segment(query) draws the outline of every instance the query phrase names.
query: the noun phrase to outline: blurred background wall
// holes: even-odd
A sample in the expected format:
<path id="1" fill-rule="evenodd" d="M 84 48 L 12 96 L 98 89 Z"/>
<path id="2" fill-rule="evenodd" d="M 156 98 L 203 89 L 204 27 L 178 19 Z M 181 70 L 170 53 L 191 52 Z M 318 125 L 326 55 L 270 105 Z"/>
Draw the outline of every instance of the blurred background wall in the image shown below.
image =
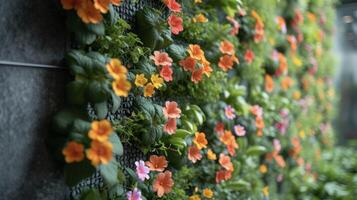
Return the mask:
<path id="1" fill-rule="evenodd" d="M 357 0 L 342 0 L 340 5 L 338 5 L 337 10 L 336 26 L 335 49 L 334 48 L 336 54 L 338 63 L 336 72 L 336 86 L 337 88 L 336 93 L 340 95 L 339 110 L 338 116 L 336 120 L 336 125 L 337 131 L 340 141 L 345 144 L 348 143 L 352 143 L 357 146 L 356 140 L 357 138 Z"/>

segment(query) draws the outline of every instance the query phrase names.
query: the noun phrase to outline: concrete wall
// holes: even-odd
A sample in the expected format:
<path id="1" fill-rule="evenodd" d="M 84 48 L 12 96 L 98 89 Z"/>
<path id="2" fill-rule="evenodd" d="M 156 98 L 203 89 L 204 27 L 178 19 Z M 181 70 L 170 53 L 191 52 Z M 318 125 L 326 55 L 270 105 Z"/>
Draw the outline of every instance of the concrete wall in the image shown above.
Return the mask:
<path id="1" fill-rule="evenodd" d="M 64 87 L 69 77 L 68 72 L 64 69 L 33 68 L 0 64 L 0 168 L 0 199 L 40 199 L 65 199 L 66 188 L 64 184 L 61 167 L 56 165 L 52 160 L 47 149 L 45 142 L 52 116 L 62 106 L 64 99 Z M 57 0 L 0 0 L 0 60 L 45 64 L 59 65 L 66 51 L 68 42 L 63 13 Z"/>

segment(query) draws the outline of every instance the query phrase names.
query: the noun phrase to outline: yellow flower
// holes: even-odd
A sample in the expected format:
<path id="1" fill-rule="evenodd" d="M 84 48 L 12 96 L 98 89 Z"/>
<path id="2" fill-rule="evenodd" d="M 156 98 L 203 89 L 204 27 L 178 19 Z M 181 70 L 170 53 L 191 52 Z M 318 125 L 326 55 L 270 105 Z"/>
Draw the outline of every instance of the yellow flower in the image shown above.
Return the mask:
<path id="1" fill-rule="evenodd" d="M 199 4 L 197 3 L 202 3 L 202 0 L 194 0 L 194 3 Z"/>
<path id="2" fill-rule="evenodd" d="M 158 89 L 158 88 L 162 87 L 162 86 L 164 82 L 164 80 L 157 74 L 152 74 L 151 77 L 151 81 L 154 86 L 154 87 Z"/>
<path id="3" fill-rule="evenodd" d="M 263 165 L 260 165 L 259 169 L 260 173 L 265 174 L 268 170 L 266 165 L 262 164 Z"/>
<path id="4" fill-rule="evenodd" d="M 198 22 L 199 23 L 203 23 L 208 22 L 208 19 L 201 13 L 199 14 L 195 17 L 194 16 L 193 20 L 194 23 Z"/>
<path id="5" fill-rule="evenodd" d="M 112 85 L 113 89 L 116 95 L 119 96 L 127 97 L 128 96 L 128 92 L 129 92 L 131 88 L 131 84 L 130 82 L 125 79 L 127 78 L 120 78 L 116 80 L 112 83 Z"/>
<path id="6" fill-rule="evenodd" d="M 154 95 L 155 90 L 154 90 L 155 88 L 153 84 L 152 83 L 148 83 L 144 88 L 144 96 L 147 97 L 152 97 L 153 93 Z"/>
<path id="7" fill-rule="evenodd" d="M 148 80 L 146 79 L 144 74 L 137 74 L 135 80 L 135 85 L 138 87 L 144 87 L 144 86 L 147 82 Z"/>
<path id="8" fill-rule="evenodd" d="M 193 195 L 189 197 L 189 200 L 201 200 L 201 198 L 197 195 Z"/>
<path id="9" fill-rule="evenodd" d="M 303 130 L 302 129 L 299 133 L 300 138 L 304 139 L 305 137 L 305 131 Z"/>
<path id="10" fill-rule="evenodd" d="M 97 166 L 100 164 L 108 164 L 112 158 L 112 151 L 113 147 L 111 143 L 107 141 L 103 142 L 100 142 L 96 140 L 93 140 L 91 143 L 91 147 L 86 152 L 87 158 L 92 161 L 91 162 L 93 166 Z"/>
<path id="11" fill-rule="evenodd" d="M 124 67 L 119 59 L 111 59 L 111 60 L 106 66 L 107 69 L 109 73 L 114 79 L 118 79 L 121 78 L 126 77 L 128 71 L 127 71 L 126 67 Z"/>
<path id="12" fill-rule="evenodd" d="M 294 90 L 293 97 L 295 100 L 299 100 L 301 97 L 301 92 L 299 91 L 295 91 Z"/>
<path id="13" fill-rule="evenodd" d="M 91 124 L 91 129 L 88 134 L 89 138 L 90 138 L 93 140 L 97 140 L 103 142 L 107 140 L 109 136 L 113 131 L 111 124 L 108 120 L 102 120 L 100 121 L 93 121 Z"/>
<path id="14" fill-rule="evenodd" d="M 209 199 L 211 199 L 213 196 L 213 191 L 211 189 L 207 188 L 203 190 L 203 196 Z"/>
<path id="15" fill-rule="evenodd" d="M 295 65 L 299 67 L 303 65 L 302 64 L 301 58 L 300 60 L 297 56 L 293 56 L 292 59 L 292 60 L 294 64 Z"/>
<path id="16" fill-rule="evenodd" d="M 216 160 L 217 158 L 216 154 L 210 149 L 207 151 L 207 156 L 209 160 Z"/>
<path id="17" fill-rule="evenodd" d="M 267 186 L 265 186 L 262 191 L 264 196 L 268 197 L 269 195 L 269 187 Z"/>

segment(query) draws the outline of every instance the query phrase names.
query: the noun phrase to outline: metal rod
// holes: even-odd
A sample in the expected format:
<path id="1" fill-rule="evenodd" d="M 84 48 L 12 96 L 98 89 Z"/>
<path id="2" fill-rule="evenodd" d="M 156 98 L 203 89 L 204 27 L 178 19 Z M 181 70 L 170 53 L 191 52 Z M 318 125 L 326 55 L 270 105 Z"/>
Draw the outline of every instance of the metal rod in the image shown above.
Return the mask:
<path id="1" fill-rule="evenodd" d="M 28 67 L 39 68 L 43 68 L 60 69 L 66 69 L 66 68 L 62 66 L 50 65 L 44 64 L 28 63 L 19 62 L 5 61 L 0 60 L 0 66 L 3 65 L 19 67 Z"/>

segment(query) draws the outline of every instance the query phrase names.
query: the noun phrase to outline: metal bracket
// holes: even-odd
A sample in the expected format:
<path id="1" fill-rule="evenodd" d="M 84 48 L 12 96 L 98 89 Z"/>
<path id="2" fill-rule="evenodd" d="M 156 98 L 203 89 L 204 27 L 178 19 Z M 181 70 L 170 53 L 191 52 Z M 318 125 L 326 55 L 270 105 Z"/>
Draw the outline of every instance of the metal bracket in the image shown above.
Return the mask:
<path id="1" fill-rule="evenodd" d="M 6 61 L 0 60 L 0 66 L 7 66 L 22 67 L 26 67 L 39 68 L 60 69 L 65 70 L 66 68 L 62 66 L 50 65 L 44 64 L 28 63 L 18 62 Z"/>

